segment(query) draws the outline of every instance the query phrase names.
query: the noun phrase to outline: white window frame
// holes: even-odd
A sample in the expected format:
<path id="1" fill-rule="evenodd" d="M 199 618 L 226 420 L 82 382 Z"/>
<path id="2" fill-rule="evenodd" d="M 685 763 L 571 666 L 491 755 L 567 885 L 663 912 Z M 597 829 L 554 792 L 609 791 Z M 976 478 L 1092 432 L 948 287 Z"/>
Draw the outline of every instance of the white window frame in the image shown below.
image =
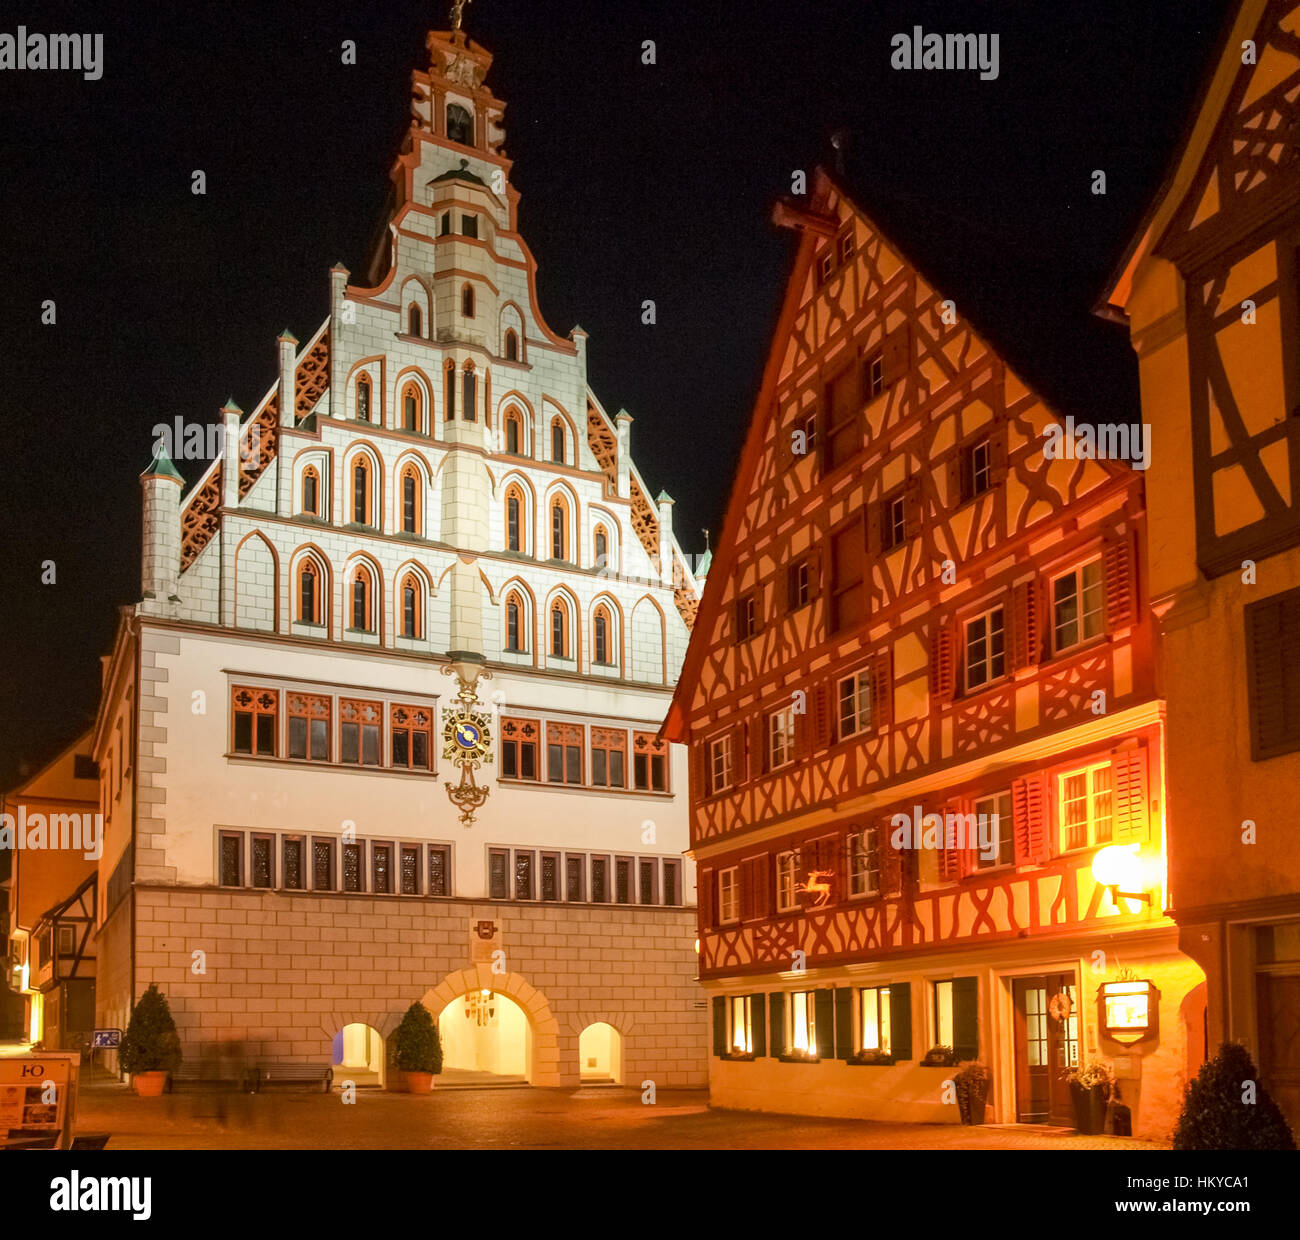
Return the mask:
<path id="1" fill-rule="evenodd" d="M 1073 650 L 1094 641 L 1105 633 L 1105 582 L 1102 560 L 1099 555 L 1084 561 L 1068 571 L 1052 576 L 1049 601 L 1050 609 L 1052 650 L 1057 653 Z M 1076 605 L 1076 638 L 1070 642 L 1062 642 L 1059 637 L 1060 624 L 1057 619 L 1057 590 L 1060 582 L 1073 580 Z M 1085 573 L 1090 569 L 1096 569 L 1096 579 L 1094 583 L 1096 605 L 1093 609 L 1085 611 Z M 1090 622 L 1095 631 L 1086 632 Z"/>
<path id="2" fill-rule="evenodd" d="M 733 866 L 718 871 L 718 907 L 720 924 L 734 924 L 739 922 L 739 884 L 738 879 L 739 867 Z"/>
<path id="3" fill-rule="evenodd" d="M 982 494 L 992 489 L 992 440 L 986 436 L 973 443 L 968 450 L 968 464 L 970 487 L 970 499 Z"/>
<path id="4" fill-rule="evenodd" d="M 906 515 L 906 500 L 904 495 L 898 494 L 885 501 L 881 520 L 883 549 L 888 552 L 902 546 L 907 540 Z"/>
<path id="5" fill-rule="evenodd" d="M 932 1018 L 934 1022 L 934 1033 L 932 1045 L 940 1045 L 954 1048 L 955 1030 L 955 984 L 953 978 L 935 980 L 932 984 Z M 946 1039 L 943 1027 L 946 1021 L 948 1026 Z M 942 996 L 946 996 L 946 1003 Z"/>
<path id="6" fill-rule="evenodd" d="M 1057 818 L 1059 826 L 1058 849 L 1063 853 L 1100 847 L 1115 842 L 1115 793 L 1114 776 L 1111 761 L 1105 760 L 1060 773 L 1057 778 Z M 1081 775 L 1085 777 L 1086 785 L 1084 800 L 1086 815 L 1086 839 L 1084 843 L 1070 844 L 1067 839 L 1065 780 Z M 1097 798 L 1102 795 L 1108 796 L 1110 803 L 1106 834 L 1103 838 L 1097 834 L 1102 818 L 1097 812 Z M 1098 788 L 1097 772 L 1107 772 L 1109 787 Z"/>
<path id="7" fill-rule="evenodd" d="M 797 850 L 788 850 L 777 854 L 775 861 L 775 879 L 777 912 L 791 912 L 799 907 L 796 888 L 798 857 Z"/>
<path id="8" fill-rule="evenodd" d="M 752 996 L 727 996 L 727 1054 L 737 1056 L 753 1054 L 753 1013 Z"/>
<path id="9" fill-rule="evenodd" d="M 1006 628 L 1004 607 L 1000 604 L 964 621 L 963 630 L 963 658 L 965 691 L 969 692 L 982 690 L 1006 676 L 1007 670 Z M 972 628 L 978 625 L 984 625 L 985 658 L 979 664 L 985 671 L 984 678 L 974 683 L 971 673 L 974 666 L 970 657 Z M 995 656 L 993 649 L 995 633 L 999 639 L 999 650 Z M 998 628 L 992 627 L 995 615 L 999 620 Z M 995 661 L 1000 661 L 1001 666 L 999 671 Z"/>
<path id="10" fill-rule="evenodd" d="M 890 994 L 890 986 L 860 987 L 857 992 L 857 1037 L 855 1045 L 857 1052 L 878 1051 L 888 1054 L 892 1052 L 892 1036 Z M 874 1029 L 874 1044 L 868 1044 L 868 1029 Z M 873 1019 L 867 1019 L 869 1010 Z"/>
<path id="11" fill-rule="evenodd" d="M 709 794 L 714 795 L 731 788 L 733 783 L 733 771 L 732 735 L 728 732 L 710 741 Z"/>
<path id="12" fill-rule="evenodd" d="M 768 744 L 769 770 L 774 771 L 792 762 L 794 758 L 794 717 L 793 706 L 787 706 L 768 715 Z"/>
<path id="13" fill-rule="evenodd" d="M 1013 865 L 1015 860 L 1014 827 L 1012 815 L 1011 795 L 1008 790 L 975 799 L 972 806 L 977 822 L 981 812 L 997 819 L 996 828 L 999 844 L 999 855 L 993 862 L 985 861 L 978 847 L 975 852 L 975 867 L 980 870 L 990 870 Z M 1011 830 L 1006 833 L 1005 846 L 1007 855 L 1003 857 L 1003 827 L 1011 824 Z M 998 804 L 1003 803 L 1006 810 L 1005 823 Z"/>
<path id="14" fill-rule="evenodd" d="M 840 679 L 837 685 L 836 707 L 837 737 L 842 740 L 870 731 L 873 708 L 871 689 L 871 666 L 865 666 L 849 676 Z M 853 683 L 853 705 L 854 727 L 846 731 L 843 704 L 843 685 Z"/>
<path id="15" fill-rule="evenodd" d="M 798 992 L 791 992 L 787 997 L 785 1021 L 786 1029 L 785 1045 L 788 1051 L 805 1054 L 813 1059 L 818 1056 L 815 991 L 807 990 Z M 802 1026 L 805 1037 L 805 1046 L 799 1046 L 796 1042 L 796 1034 Z M 798 1018 L 802 1009 L 802 1021 Z"/>
<path id="16" fill-rule="evenodd" d="M 880 894 L 879 827 L 867 827 L 849 835 L 849 898 L 866 898 Z M 873 853 L 875 857 L 874 868 L 872 862 Z"/>

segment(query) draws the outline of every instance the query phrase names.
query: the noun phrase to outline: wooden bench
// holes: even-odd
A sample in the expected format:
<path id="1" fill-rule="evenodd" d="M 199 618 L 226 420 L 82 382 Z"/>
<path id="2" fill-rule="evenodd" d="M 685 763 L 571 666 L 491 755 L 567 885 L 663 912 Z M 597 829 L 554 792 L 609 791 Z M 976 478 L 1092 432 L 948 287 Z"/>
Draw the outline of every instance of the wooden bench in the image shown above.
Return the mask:
<path id="1" fill-rule="evenodd" d="M 277 1063 L 263 1065 L 254 1070 L 254 1090 L 259 1093 L 263 1085 L 270 1084 L 276 1085 L 283 1084 L 319 1086 L 322 1092 L 329 1093 L 333 1079 L 333 1067 L 310 1064 L 289 1064 Z"/>
<path id="2" fill-rule="evenodd" d="M 233 1087 L 242 1092 L 251 1092 L 253 1086 L 252 1075 L 248 1069 L 219 1061 L 199 1061 L 183 1065 L 169 1073 L 167 1092 L 174 1092 L 176 1086 Z"/>

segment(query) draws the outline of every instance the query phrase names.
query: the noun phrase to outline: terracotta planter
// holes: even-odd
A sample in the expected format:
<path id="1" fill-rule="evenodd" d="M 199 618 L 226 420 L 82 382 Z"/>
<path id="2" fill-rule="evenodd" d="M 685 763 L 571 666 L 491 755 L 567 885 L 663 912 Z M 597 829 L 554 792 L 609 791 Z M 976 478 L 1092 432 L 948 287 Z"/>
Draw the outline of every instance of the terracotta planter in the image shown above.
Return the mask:
<path id="1" fill-rule="evenodd" d="M 154 1097 L 161 1096 L 164 1092 L 168 1076 L 167 1072 L 163 1070 L 154 1070 L 132 1074 L 131 1080 L 133 1089 L 138 1096 L 147 1097 Z"/>
<path id="2" fill-rule="evenodd" d="M 404 1078 L 406 1091 L 415 1094 L 426 1094 L 432 1092 L 434 1085 L 434 1074 L 426 1072 L 406 1072 L 402 1074 Z"/>

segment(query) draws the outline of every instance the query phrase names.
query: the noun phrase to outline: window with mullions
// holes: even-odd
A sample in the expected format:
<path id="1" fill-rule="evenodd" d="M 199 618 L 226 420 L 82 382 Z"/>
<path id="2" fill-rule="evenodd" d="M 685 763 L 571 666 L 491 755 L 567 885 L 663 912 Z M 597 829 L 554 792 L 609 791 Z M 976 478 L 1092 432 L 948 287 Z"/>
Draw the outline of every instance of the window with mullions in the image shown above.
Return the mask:
<path id="1" fill-rule="evenodd" d="M 976 868 L 987 869 L 1012 864 L 1014 860 L 1014 827 L 1010 792 L 1004 792 L 976 800 L 973 806 L 981 831 L 981 840 L 987 838 L 991 844 L 987 856 L 982 845 L 976 854 Z"/>
<path id="2" fill-rule="evenodd" d="M 583 780 L 582 764 L 582 729 L 575 725 L 547 723 L 547 780 L 552 783 L 581 784 Z"/>
<path id="3" fill-rule="evenodd" d="M 677 906 L 680 902 L 679 866 L 675 860 L 664 860 L 663 865 L 663 905 L 668 906 Z"/>
<path id="4" fill-rule="evenodd" d="M 277 756 L 277 727 L 279 696 L 277 691 L 236 686 L 232 691 L 233 719 L 233 753 L 257 756 Z"/>
<path id="5" fill-rule="evenodd" d="M 340 761 L 344 763 L 379 766 L 382 759 L 382 711 L 379 703 L 341 699 L 339 704 L 340 724 Z"/>
<path id="6" fill-rule="evenodd" d="M 420 895 L 420 848 L 416 845 L 401 845 L 399 852 L 399 890 L 402 895 Z"/>
<path id="7" fill-rule="evenodd" d="M 331 760 L 330 743 L 331 700 L 328 696 L 288 693 L 286 702 L 288 722 L 288 758 L 326 763 Z"/>
<path id="8" fill-rule="evenodd" d="M 776 878 L 776 890 L 777 912 L 790 911 L 798 907 L 796 888 L 796 878 L 798 862 L 798 851 L 786 851 L 778 854 L 775 860 Z"/>
<path id="9" fill-rule="evenodd" d="M 768 718 L 768 750 L 769 770 L 776 770 L 794 759 L 794 710 L 792 706 L 772 713 Z"/>
<path id="10" fill-rule="evenodd" d="M 804 559 L 793 565 L 787 571 L 787 609 L 792 611 L 802 608 L 810 601 L 810 566 L 808 560 Z"/>
<path id="11" fill-rule="evenodd" d="M 1060 652 L 1099 636 L 1104 628 L 1104 597 L 1101 559 L 1097 558 L 1052 580 L 1053 650 Z"/>
<path id="12" fill-rule="evenodd" d="M 1109 843 L 1113 838 L 1113 789 L 1111 764 L 1107 762 L 1059 775 L 1059 790 L 1060 847 L 1064 851 Z"/>
<path id="13" fill-rule="evenodd" d="M 593 727 L 591 736 L 592 752 L 592 786 L 624 788 L 626 784 L 626 733 L 618 730 Z"/>
<path id="14" fill-rule="evenodd" d="M 434 720 L 432 709 L 426 707 L 395 705 L 390 708 L 392 756 L 391 761 L 392 767 L 429 770 L 433 748 L 432 735 Z"/>
<path id="15" fill-rule="evenodd" d="M 489 898 L 505 900 L 509 898 L 509 851 L 504 849 L 490 849 L 489 854 Z"/>
<path id="16" fill-rule="evenodd" d="M 312 881 L 313 891 L 333 891 L 335 884 L 335 873 L 334 858 L 335 848 L 334 841 L 327 839 L 317 839 L 312 841 Z"/>
<path id="17" fill-rule="evenodd" d="M 810 1056 L 817 1056 L 816 1004 L 814 991 L 793 992 L 788 996 L 786 1007 L 786 1046 L 790 1052 Z"/>
<path id="18" fill-rule="evenodd" d="M 503 721 L 501 730 L 500 759 L 502 776 L 506 778 L 535 780 L 539 778 L 537 759 L 540 725 L 535 721 L 508 718 Z"/>
<path id="19" fill-rule="evenodd" d="M 534 882 L 533 878 L 534 864 L 534 854 L 530 851 L 515 851 L 514 856 L 514 898 L 518 900 L 532 900 L 534 896 Z"/>
<path id="20" fill-rule="evenodd" d="M 849 896 L 868 896 L 878 894 L 880 887 L 879 828 L 870 827 L 851 834 L 849 838 Z"/>
<path id="21" fill-rule="evenodd" d="M 287 890 L 305 890 L 305 868 L 304 841 L 302 837 L 285 836 L 282 840 L 281 865 L 282 865 L 281 886 Z"/>
<path id="22" fill-rule="evenodd" d="M 392 871 L 393 867 L 393 851 L 390 844 L 371 843 L 371 892 L 377 894 L 391 894 L 393 889 Z"/>
<path id="23" fill-rule="evenodd" d="M 986 437 L 978 441 L 967 450 L 964 472 L 970 499 L 992 489 L 992 449 L 991 440 Z"/>
<path id="24" fill-rule="evenodd" d="M 582 902 L 584 898 L 585 856 L 569 854 L 565 859 L 565 872 L 566 900 L 570 902 Z"/>
<path id="25" fill-rule="evenodd" d="M 618 857 L 615 859 L 614 878 L 614 897 L 617 904 L 632 904 L 632 858 Z"/>
<path id="26" fill-rule="evenodd" d="M 887 552 L 901 546 L 906 540 L 906 503 L 904 495 L 898 495 L 886 501 L 883 506 L 881 535 L 882 541 L 882 550 Z"/>
<path id="27" fill-rule="evenodd" d="M 1004 628 L 1004 613 L 1002 607 L 997 607 L 967 622 L 965 626 L 965 674 L 967 691 L 974 690 L 1001 678 L 1005 673 Z"/>
<path id="28" fill-rule="evenodd" d="M 346 892 L 359 892 L 363 890 L 363 872 L 362 845 L 355 843 L 345 843 L 342 847 L 342 889 Z"/>
<path id="29" fill-rule="evenodd" d="M 667 743 L 656 739 L 653 733 L 633 733 L 633 747 L 634 785 L 637 790 L 663 792 L 667 790 Z"/>
<path id="30" fill-rule="evenodd" d="M 733 923 L 739 920 L 739 896 L 738 867 L 733 866 L 720 870 L 717 877 L 718 885 L 718 917 L 721 924 Z"/>
<path id="31" fill-rule="evenodd" d="M 641 904 L 649 905 L 658 903 L 658 862 L 642 858 L 638 864 L 639 899 Z"/>
<path id="32" fill-rule="evenodd" d="M 753 1055 L 754 1044 L 753 1035 L 753 1009 L 752 996 L 728 996 L 727 1001 L 727 1046 L 732 1055 Z"/>
<path id="33" fill-rule="evenodd" d="M 243 835 L 223 832 L 219 836 L 219 868 L 220 882 L 221 886 L 238 887 L 243 886 Z"/>
<path id="34" fill-rule="evenodd" d="M 608 866 L 609 862 L 607 857 L 593 857 L 591 863 L 591 901 L 597 903 L 607 903 L 609 899 Z"/>
<path id="35" fill-rule="evenodd" d="M 446 897 L 451 895 L 450 848 L 445 845 L 430 845 L 428 851 L 428 895 Z"/>
<path id="36" fill-rule="evenodd" d="M 709 793 L 714 794 L 732 787 L 732 735 L 728 733 L 710 742 L 709 758 Z"/>
<path id="37" fill-rule="evenodd" d="M 870 400 L 880 394 L 884 389 L 884 361 L 883 352 L 877 352 L 865 361 L 863 367 L 863 392 L 865 399 Z"/>
<path id="38" fill-rule="evenodd" d="M 559 854 L 551 852 L 541 852 L 540 857 L 540 897 L 543 902 L 554 902 L 560 900 L 560 889 Z"/>
<path id="39" fill-rule="evenodd" d="M 838 698 L 839 702 L 838 723 L 838 736 L 841 741 L 853 735 L 869 731 L 871 726 L 871 682 L 869 669 L 864 669 L 839 682 Z"/>
<path id="40" fill-rule="evenodd" d="M 274 839 L 268 835 L 254 835 L 251 840 L 250 855 L 250 885 L 255 888 L 269 889 L 275 886 L 274 859 Z"/>
<path id="41" fill-rule="evenodd" d="M 878 1051 L 887 1054 L 891 1051 L 890 1006 L 890 987 L 872 987 L 859 989 L 859 1040 L 858 1051 Z"/>

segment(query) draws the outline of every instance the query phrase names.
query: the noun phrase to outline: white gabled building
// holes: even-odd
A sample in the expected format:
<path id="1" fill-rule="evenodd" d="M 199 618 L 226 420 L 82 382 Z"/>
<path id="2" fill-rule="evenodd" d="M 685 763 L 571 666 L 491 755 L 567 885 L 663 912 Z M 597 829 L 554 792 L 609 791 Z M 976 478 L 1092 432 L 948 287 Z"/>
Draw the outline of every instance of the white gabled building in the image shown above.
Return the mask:
<path id="1" fill-rule="evenodd" d="M 555 335 L 537 307 L 534 260 L 517 229 L 518 198 L 503 151 L 502 106 L 483 83 L 492 58 L 458 31 L 429 34 L 430 70 L 413 74 L 412 124 L 395 165 L 388 232 L 363 281 L 332 269 L 330 316 L 306 343 L 279 337 L 279 379 L 249 416 L 226 404 L 224 450 L 189 494 L 164 448 L 145 471 L 142 602 L 124 610 L 95 734 L 107 833 L 100 869 L 98 1025 L 125 1027 L 132 999 L 155 981 L 170 999 L 188 1055 L 336 1064 L 336 1078 L 381 1079 L 383 1040 L 412 1001 L 423 1000 L 440 1020 L 448 1065 L 561 1086 L 599 1077 L 685 1086 L 707 1080 L 707 1019 L 697 1000 L 693 866 L 687 860 L 686 751 L 656 740 L 684 654 L 699 590 L 673 535 L 668 495 L 655 500 L 630 459 L 631 417 L 610 417 L 587 386 L 584 332 Z M 441 722 L 455 691 L 448 652 L 481 655 L 492 677 L 479 686 L 495 713 L 489 799 L 466 829 L 443 784 L 459 777 L 442 755 Z"/>

